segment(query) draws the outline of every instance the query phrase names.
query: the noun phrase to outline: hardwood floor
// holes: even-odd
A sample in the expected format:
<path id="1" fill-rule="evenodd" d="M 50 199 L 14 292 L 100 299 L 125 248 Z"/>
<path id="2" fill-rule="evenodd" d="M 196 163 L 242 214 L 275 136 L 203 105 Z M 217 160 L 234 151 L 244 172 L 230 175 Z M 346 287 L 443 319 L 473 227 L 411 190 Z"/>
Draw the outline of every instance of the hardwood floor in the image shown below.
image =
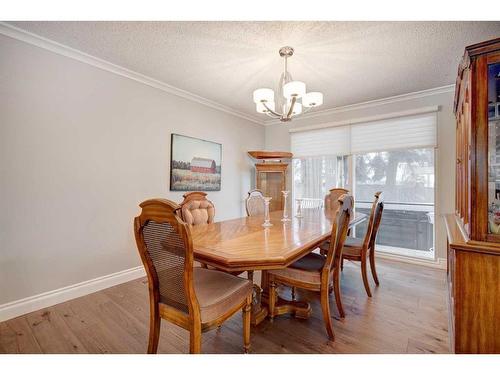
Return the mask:
<path id="1" fill-rule="evenodd" d="M 365 294 L 358 263 L 346 262 L 341 281 L 346 318 L 340 321 L 333 299 L 331 303 L 336 339 L 334 343 L 328 341 L 321 313 L 319 296 L 314 293 L 298 291 L 297 297 L 312 301 L 313 314 L 309 320 L 301 320 L 288 316 L 277 317 L 272 324 L 267 320 L 257 327 L 252 327 L 251 353 L 449 353 L 445 276 L 445 271 L 378 259 L 377 263 L 380 282 L 380 288 L 372 287 L 373 296 L 370 300 Z M 136 280 L 0 323 L 0 353 L 145 353 L 147 348 L 148 322 L 148 301 L 146 278 Z M 202 353 L 243 353 L 241 314 L 237 314 L 219 329 L 203 334 Z M 158 353 L 188 353 L 188 332 L 163 320 Z M 280 293 L 289 297 L 290 290 L 280 286 Z"/>

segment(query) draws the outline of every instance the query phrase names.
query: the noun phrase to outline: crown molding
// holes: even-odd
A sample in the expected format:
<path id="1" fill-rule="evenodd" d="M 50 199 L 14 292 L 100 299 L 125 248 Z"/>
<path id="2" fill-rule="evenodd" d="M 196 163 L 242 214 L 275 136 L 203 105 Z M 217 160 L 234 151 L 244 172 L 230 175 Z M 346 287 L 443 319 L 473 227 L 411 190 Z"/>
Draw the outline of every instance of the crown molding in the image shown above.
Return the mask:
<path id="1" fill-rule="evenodd" d="M 168 84 L 150 77 L 115 64 L 70 47 L 49 39 L 19 28 L 4 22 L 0 22 L 0 33 L 11 38 L 39 47 L 52 52 L 84 63 L 115 74 L 122 76 L 149 86 L 191 101 L 244 119 L 260 125 L 264 125 L 264 121 L 255 116 L 250 115 L 184 90 L 180 89 Z"/>
<path id="2" fill-rule="evenodd" d="M 319 117 L 345 112 L 352 111 L 374 107 L 409 100 L 455 91 L 455 84 L 448 85 L 424 90 L 390 97 L 373 100 L 349 105 L 337 107 L 320 111 L 311 112 L 293 120 L 294 121 Z M 267 126 L 280 123 L 279 120 L 268 120 L 263 122 L 266 127 Z"/>

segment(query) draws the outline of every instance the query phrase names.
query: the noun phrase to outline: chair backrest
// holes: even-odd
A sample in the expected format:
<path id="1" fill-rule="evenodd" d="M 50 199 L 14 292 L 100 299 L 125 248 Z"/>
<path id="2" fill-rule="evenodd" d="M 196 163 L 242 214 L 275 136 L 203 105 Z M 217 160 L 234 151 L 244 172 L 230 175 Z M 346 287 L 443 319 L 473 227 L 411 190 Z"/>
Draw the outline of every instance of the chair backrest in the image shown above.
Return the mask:
<path id="1" fill-rule="evenodd" d="M 374 195 L 374 199 L 370 213 L 369 219 L 368 221 L 367 228 L 363 242 L 363 248 L 366 252 L 369 249 L 372 238 L 372 236 L 374 233 L 376 214 L 378 214 L 379 218 L 378 224 L 380 224 L 381 208 L 383 209 L 382 192 L 376 192 Z M 378 225 L 377 228 L 378 231 Z M 376 237 L 376 232 L 375 235 Z"/>
<path id="2" fill-rule="evenodd" d="M 322 278 L 327 277 L 324 281 L 328 283 L 329 275 L 334 269 L 339 267 L 342 255 L 342 251 L 347 235 L 351 218 L 353 214 L 353 210 L 354 200 L 352 196 L 344 193 L 338 200 L 338 209 L 333 222 L 330 242 L 330 246 L 322 273 Z"/>
<path id="3" fill-rule="evenodd" d="M 325 209 L 332 210 L 336 211 L 339 207 L 339 205 L 338 201 L 341 196 L 349 193 L 349 190 L 342 188 L 334 188 L 329 190 L 329 193 L 325 196 L 324 201 L 324 205 Z"/>
<path id="4" fill-rule="evenodd" d="M 150 294 L 150 302 L 155 304 L 161 302 L 187 314 L 192 314 L 200 309 L 195 293 L 193 282 L 193 249 L 189 226 L 178 217 L 177 212 L 180 207 L 174 202 L 164 199 L 150 199 L 139 204 L 142 209 L 141 214 L 134 220 L 134 228 L 137 247 L 147 274 Z"/>
<path id="5" fill-rule="evenodd" d="M 180 204 L 181 210 L 180 208 L 181 217 L 187 224 L 191 225 L 208 224 L 214 222 L 215 212 L 215 207 L 211 201 L 206 198 L 207 194 L 203 192 L 191 192 L 183 195 L 184 200 Z"/>
<path id="6" fill-rule="evenodd" d="M 248 192 L 248 196 L 245 201 L 247 216 L 254 216 L 263 215 L 265 210 L 265 205 L 264 196 L 261 190 L 255 189 Z"/>
<path id="7" fill-rule="evenodd" d="M 379 196 L 377 204 L 375 208 L 374 209 L 374 213 L 373 226 L 369 242 L 368 247 L 372 251 L 374 251 L 375 247 L 375 243 L 377 235 L 381 222 L 384 206 L 383 194 L 379 191 Z"/>

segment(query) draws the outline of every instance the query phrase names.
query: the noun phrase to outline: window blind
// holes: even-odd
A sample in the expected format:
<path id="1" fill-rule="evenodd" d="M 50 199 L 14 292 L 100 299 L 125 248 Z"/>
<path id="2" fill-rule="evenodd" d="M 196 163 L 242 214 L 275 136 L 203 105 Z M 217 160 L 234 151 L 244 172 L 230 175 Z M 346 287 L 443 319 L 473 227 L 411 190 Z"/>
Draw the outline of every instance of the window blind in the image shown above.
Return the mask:
<path id="1" fill-rule="evenodd" d="M 395 118 L 320 129 L 291 133 L 291 150 L 295 157 L 299 158 L 328 155 L 341 155 L 360 154 L 369 152 L 426 147 L 435 147 L 437 143 L 436 134 L 437 118 L 436 113 L 427 113 L 418 115 Z"/>
<path id="2" fill-rule="evenodd" d="M 308 157 L 330 155 L 345 155 L 349 153 L 349 128 L 344 126 L 339 127 L 334 127 L 301 132 L 291 134 L 291 149 L 294 156 L 299 158 L 304 157 Z"/>
<path id="3" fill-rule="evenodd" d="M 400 118 L 351 125 L 351 138 L 350 153 L 355 154 L 378 151 L 385 151 L 397 149 L 406 149 L 424 147 L 436 147 L 436 113 Z"/>

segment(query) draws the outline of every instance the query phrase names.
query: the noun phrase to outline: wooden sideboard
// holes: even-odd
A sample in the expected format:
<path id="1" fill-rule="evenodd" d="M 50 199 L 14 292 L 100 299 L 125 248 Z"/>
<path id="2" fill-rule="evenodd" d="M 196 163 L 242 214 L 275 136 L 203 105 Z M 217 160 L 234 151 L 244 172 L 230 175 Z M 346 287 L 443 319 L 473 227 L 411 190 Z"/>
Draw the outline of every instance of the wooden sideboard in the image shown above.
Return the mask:
<path id="1" fill-rule="evenodd" d="M 452 350 L 457 353 L 500 353 L 500 137 L 500 38 L 466 47 L 464 56 L 458 70 L 454 108 L 457 121 L 456 134 L 456 195 L 455 214 L 446 215 L 445 220 L 448 238 L 448 278 L 450 330 Z"/>

